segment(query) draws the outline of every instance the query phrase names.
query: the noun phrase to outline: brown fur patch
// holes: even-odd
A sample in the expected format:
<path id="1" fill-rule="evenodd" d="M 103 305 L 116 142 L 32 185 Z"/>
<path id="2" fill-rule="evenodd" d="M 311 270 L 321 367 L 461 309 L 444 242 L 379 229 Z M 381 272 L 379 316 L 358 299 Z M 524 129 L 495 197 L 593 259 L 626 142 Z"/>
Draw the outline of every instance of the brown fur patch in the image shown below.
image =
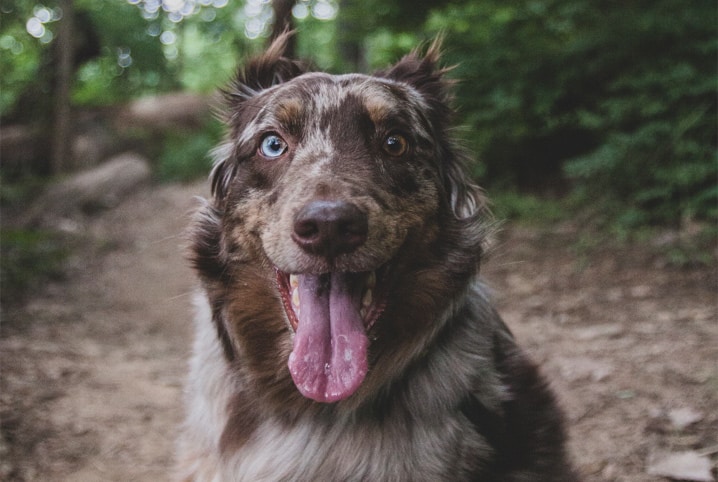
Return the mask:
<path id="1" fill-rule="evenodd" d="M 364 106 L 372 122 L 376 125 L 382 125 L 389 119 L 390 119 L 393 112 L 392 103 L 382 98 L 382 96 L 372 96 L 365 99 Z"/>
<path id="2" fill-rule="evenodd" d="M 289 98 L 287 99 L 282 99 L 280 104 L 276 109 L 276 118 L 279 125 L 285 126 L 286 130 L 294 135 L 298 134 L 302 126 L 298 125 L 303 118 L 303 111 L 302 100 L 298 98 Z"/>

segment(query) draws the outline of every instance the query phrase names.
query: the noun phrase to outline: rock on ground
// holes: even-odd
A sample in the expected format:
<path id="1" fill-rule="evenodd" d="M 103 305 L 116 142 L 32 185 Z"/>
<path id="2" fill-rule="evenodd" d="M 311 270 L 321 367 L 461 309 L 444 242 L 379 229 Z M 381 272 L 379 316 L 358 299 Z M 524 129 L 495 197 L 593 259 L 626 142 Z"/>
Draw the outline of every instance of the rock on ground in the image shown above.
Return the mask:
<path id="1" fill-rule="evenodd" d="M 135 153 L 127 152 L 111 158 L 99 166 L 73 175 L 52 185 L 34 202 L 27 220 L 28 224 L 38 224 L 56 228 L 63 219 L 86 213 L 114 207 L 127 196 L 151 179 L 151 171 L 149 163 L 145 158 Z"/>

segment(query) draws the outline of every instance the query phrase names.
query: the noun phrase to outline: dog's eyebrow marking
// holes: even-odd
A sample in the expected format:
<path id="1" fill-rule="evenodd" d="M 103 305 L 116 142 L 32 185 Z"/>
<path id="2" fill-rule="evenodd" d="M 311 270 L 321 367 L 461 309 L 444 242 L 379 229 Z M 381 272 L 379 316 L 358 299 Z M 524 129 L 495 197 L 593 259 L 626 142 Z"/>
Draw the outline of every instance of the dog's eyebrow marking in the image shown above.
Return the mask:
<path id="1" fill-rule="evenodd" d="M 367 92 L 365 92 L 363 104 L 372 122 L 376 125 L 380 125 L 397 113 L 393 103 L 392 103 L 390 99 L 384 97 L 381 90 L 375 89 L 367 89 Z"/>
<path id="2" fill-rule="evenodd" d="M 243 127 L 237 142 L 239 145 L 251 142 L 252 140 L 263 127 L 265 114 L 270 110 L 271 102 L 274 98 L 270 97 L 269 101 L 265 101 L 264 105 L 255 104 L 256 100 L 252 98 L 252 103 L 244 107 L 249 108 L 256 109 L 252 116 L 251 120 Z"/>
<path id="3" fill-rule="evenodd" d="M 276 119 L 280 125 L 289 126 L 295 124 L 299 118 L 300 119 L 303 112 L 303 108 L 302 101 L 297 98 L 294 97 L 286 99 L 282 99 L 276 109 L 275 113 Z"/>

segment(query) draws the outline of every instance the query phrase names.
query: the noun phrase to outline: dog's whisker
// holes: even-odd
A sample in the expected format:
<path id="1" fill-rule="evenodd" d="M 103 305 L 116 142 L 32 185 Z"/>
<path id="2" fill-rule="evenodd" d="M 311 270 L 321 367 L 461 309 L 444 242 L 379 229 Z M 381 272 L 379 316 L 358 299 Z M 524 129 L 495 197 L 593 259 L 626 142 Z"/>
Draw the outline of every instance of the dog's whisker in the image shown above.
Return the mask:
<path id="1" fill-rule="evenodd" d="M 177 240 L 182 238 L 182 234 L 172 234 L 174 235 L 169 235 L 162 238 L 157 239 L 153 240 L 148 243 L 148 246 L 154 246 L 160 244 L 165 243 L 169 241 Z"/>
<path id="2" fill-rule="evenodd" d="M 167 298 L 164 299 L 165 303 L 169 303 L 177 300 L 190 297 L 194 295 L 196 291 L 189 291 Z"/>

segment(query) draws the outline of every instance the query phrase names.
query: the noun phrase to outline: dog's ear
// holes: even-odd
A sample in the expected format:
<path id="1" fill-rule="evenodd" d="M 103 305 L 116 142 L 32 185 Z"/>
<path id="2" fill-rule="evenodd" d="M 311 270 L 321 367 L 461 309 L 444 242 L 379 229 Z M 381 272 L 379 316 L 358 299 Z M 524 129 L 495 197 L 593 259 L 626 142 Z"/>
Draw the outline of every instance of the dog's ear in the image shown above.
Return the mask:
<path id="1" fill-rule="evenodd" d="M 447 200 L 454 215 L 458 218 L 474 224 L 476 233 L 481 232 L 478 228 L 487 219 L 491 217 L 483 191 L 476 185 L 466 169 L 468 159 L 460 148 L 455 145 L 448 132 L 451 128 L 452 104 L 452 88 L 455 81 L 446 78 L 445 74 L 453 68 L 440 66 L 442 37 L 437 37 L 422 56 L 419 48 L 411 52 L 390 68 L 376 73 L 376 75 L 409 85 L 420 93 L 430 108 L 429 117 L 435 130 L 441 160 L 441 173 Z M 482 239 L 477 233 L 476 239 Z"/>
<path id="2" fill-rule="evenodd" d="M 250 108 L 251 100 L 263 90 L 288 81 L 308 71 L 307 67 L 303 62 L 289 58 L 284 55 L 287 47 L 289 38 L 294 34 L 289 31 L 285 31 L 274 40 L 263 54 L 252 59 L 239 69 L 233 81 L 221 91 L 224 100 L 223 107 L 218 108 L 218 115 L 229 127 L 229 140 L 215 149 L 212 154 L 214 161 L 214 166 L 210 176 L 213 195 L 221 202 L 226 196 L 230 182 L 235 174 L 237 166 L 233 160 L 235 146 L 231 139 L 236 138 L 242 127 L 245 112 L 255 112 L 256 106 Z"/>
<path id="3" fill-rule="evenodd" d="M 239 69 L 233 81 L 223 91 L 225 102 L 230 112 L 239 107 L 245 101 L 253 97 L 263 90 L 290 80 L 306 72 L 307 68 L 303 62 L 284 56 L 290 38 L 294 32 L 286 31 L 274 40 L 262 55 L 252 59 Z"/>
<path id="4" fill-rule="evenodd" d="M 440 67 L 442 37 L 437 37 L 429 46 L 425 54 L 421 54 L 420 49 L 415 49 L 392 66 L 387 69 L 377 72 L 375 75 L 408 84 L 417 90 L 423 96 L 430 106 L 434 115 L 438 116 L 440 122 L 446 122 L 451 113 L 451 88 L 453 81 L 446 79 L 445 75 L 451 68 Z"/>
<path id="5" fill-rule="evenodd" d="M 212 170 L 210 174 L 211 191 L 216 200 L 223 201 L 226 197 L 231 180 L 235 176 L 237 168 L 237 163 L 233 161 L 235 146 L 233 142 L 224 142 L 211 151 L 211 156 L 214 160 Z"/>

